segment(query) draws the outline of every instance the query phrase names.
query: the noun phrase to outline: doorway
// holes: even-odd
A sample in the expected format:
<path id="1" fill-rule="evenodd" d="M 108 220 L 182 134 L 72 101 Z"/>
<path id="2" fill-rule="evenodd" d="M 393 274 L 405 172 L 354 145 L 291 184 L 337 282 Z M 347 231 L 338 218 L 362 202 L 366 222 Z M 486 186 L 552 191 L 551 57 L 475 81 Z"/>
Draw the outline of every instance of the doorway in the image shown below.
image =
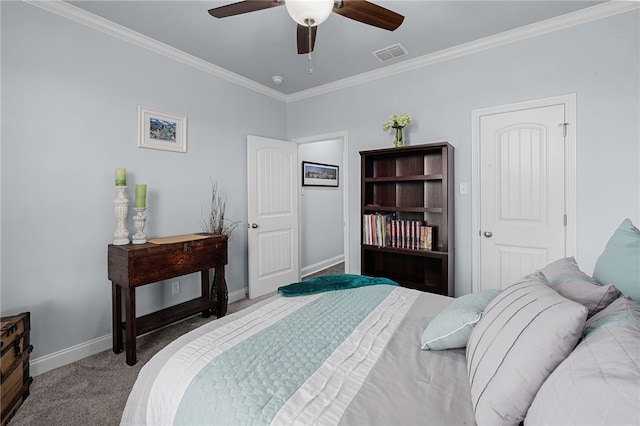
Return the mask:
<path id="1" fill-rule="evenodd" d="M 473 291 L 506 287 L 521 277 L 559 258 L 574 255 L 576 243 L 575 132 L 575 94 L 477 110 L 473 111 L 473 142 L 472 147 L 473 197 L 472 201 L 473 233 Z"/>
<path id="2" fill-rule="evenodd" d="M 337 270 L 349 271 L 348 250 L 348 166 L 347 132 L 334 133 L 296 139 L 292 141 L 298 144 L 298 160 L 300 164 L 304 161 L 338 166 L 338 187 L 319 187 L 299 185 L 300 227 L 300 274 L 303 279 L 322 274 L 326 269 L 333 273 Z"/>
<path id="3" fill-rule="evenodd" d="M 298 281 L 302 275 L 311 275 L 321 270 L 343 262 L 345 272 L 349 269 L 348 247 L 348 200 L 347 131 L 288 141 L 271 139 L 250 135 L 247 139 L 248 220 L 249 224 L 248 249 L 248 297 L 253 298 L 274 292 L 278 287 Z M 306 271 L 301 271 L 301 229 L 315 227 L 321 231 L 320 237 L 304 239 L 307 243 L 317 245 L 330 234 L 326 229 L 301 221 L 300 211 L 302 194 L 301 161 L 298 157 L 299 148 L 305 144 L 326 144 L 330 142 L 339 143 L 341 148 L 337 155 L 340 161 L 338 186 L 342 195 L 338 202 L 323 204 L 320 208 L 329 208 L 335 214 L 335 204 L 342 204 L 341 215 L 336 225 L 338 229 L 331 238 L 342 244 L 342 253 L 327 261 L 319 262 Z M 315 151 L 317 156 L 322 151 Z"/>

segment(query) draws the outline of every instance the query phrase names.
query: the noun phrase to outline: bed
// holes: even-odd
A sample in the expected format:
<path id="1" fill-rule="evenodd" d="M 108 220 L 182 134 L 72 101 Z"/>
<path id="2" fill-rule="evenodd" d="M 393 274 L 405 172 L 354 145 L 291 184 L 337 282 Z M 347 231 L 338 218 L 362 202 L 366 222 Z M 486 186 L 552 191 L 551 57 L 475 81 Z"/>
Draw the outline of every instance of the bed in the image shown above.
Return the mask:
<path id="1" fill-rule="evenodd" d="M 404 288 L 387 279 L 349 275 L 327 277 L 282 287 L 280 294 L 237 313 L 209 323 L 177 339 L 155 355 L 141 370 L 122 416 L 122 425 L 237 425 L 241 424 L 358 425 L 506 425 L 569 424 L 640 425 L 640 238 L 640 232 L 627 220 L 617 229 L 597 263 L 593 278 L 580 270 L 574 258 L 562 258 L 522 278 L 506 289 L 473 293 L 455 299 Z"/>
<path id="2" fill-rule="evenodd" d="M 122 419 L 122 424 L 221 424 L 423 424 L 427 418 L 433 424 L 474 424 L 464 350 L 422 352 L 417 345 L 426 322 L 451 302 L 451 298 L 390 285 L 380 284 L 294 297 L 277 296 L 199 328 L 170 344 L 144 366 L 132 391 Z M 415 404 L 415 395 L 430 395 Z M 224 382 L 226 389 L 215 386 Z"/>

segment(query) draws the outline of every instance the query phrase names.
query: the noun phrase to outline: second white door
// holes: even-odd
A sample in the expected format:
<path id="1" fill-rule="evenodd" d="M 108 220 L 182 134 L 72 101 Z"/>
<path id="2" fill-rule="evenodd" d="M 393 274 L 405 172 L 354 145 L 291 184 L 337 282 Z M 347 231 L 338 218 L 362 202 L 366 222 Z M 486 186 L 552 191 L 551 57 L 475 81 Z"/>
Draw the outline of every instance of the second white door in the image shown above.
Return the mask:
<path id="1" fill-rule="evenodd" d="M 479 116 L 479 195 L 480 199 L 479 244 L 480 289 L 505 288 L 523 276 L 542 267 L 551 261 L 565 256 L 565 137 L 566 127 L 565 106 L 561 104 L 552 105 Z"/>

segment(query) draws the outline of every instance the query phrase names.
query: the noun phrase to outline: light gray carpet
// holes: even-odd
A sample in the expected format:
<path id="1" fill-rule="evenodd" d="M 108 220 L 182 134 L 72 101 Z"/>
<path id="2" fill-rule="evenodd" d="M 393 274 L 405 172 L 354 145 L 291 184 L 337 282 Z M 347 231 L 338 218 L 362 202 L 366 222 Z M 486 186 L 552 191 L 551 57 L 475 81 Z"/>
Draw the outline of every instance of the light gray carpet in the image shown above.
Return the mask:
<path id="1" fill-rule="evenodd" d="M 129 393 L 142 366 L 157 352 L 169 343 L 184 334 L 216 318 L 215 317 L 203 318 L 198 315 L 137 339 L 137 362 L 135 366 L 128 366 L 125 361 L 125 353 L 115 354 L 110 350 L 104 351 L 94 355 L 35 377 L 30 389 L 30 394 L 9 424 L 12 425 L 44 425 L 86 426 L 93 425 L 118 425 Z M 236 312 L 271 295 L 251 300 L 245 299 L 229 305 L 228 314 Z"/>
<path id="2" fill-rule="evenodd" d="M 52 426 L 56 425 L 73 426 L 118 425 L 130 391 L 142 366 L 157 352 L 169 343 L 184 334 L 216 318 L 205 318 L 195 316 L 137 339 L 137 365 L 131 366 L 126 365 L 124 352 L 116 355 L 110 349 L 35 377 L 30 389 L 30 395 L 10 422 L 10 426 L 24 425 L 33 426 Z M 228 305 L 228 315 L 273 295 L 271 294 L 251 300 L 245 299 Z M 340 273 L 344 273 L 344 265 L 340 264 L 312 276 Z"/>

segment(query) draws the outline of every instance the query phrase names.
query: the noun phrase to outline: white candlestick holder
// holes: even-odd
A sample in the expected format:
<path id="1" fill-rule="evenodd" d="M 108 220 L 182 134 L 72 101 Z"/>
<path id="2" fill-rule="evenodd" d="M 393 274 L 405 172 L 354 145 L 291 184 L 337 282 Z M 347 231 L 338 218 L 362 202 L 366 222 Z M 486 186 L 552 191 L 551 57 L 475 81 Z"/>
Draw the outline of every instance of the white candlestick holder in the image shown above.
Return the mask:
<path id="1" fill-rule="evenodd" d="M 114 236 L 113 245 L 124 245 L 129 244 L 129 231 L 126 229 L 125 222 L 128 212 L 128 208 L 129 202 L 125 194 L 126 186 L 116 186 L 116 197 L 113 201 L 114 209 L 117 225 L 116 229 L 114 232 Z"/>
<path id="2" fill-rule="evenodd" d="M 133 217 L 133 221 L 137 232 L 133 235 L 132 240 L 132 244 L 143 244 L 147 242 L 147 235 L 143 233 L 146 221 L 146 208 L 139 208 L 133 207 L 136 213 Z"/>

